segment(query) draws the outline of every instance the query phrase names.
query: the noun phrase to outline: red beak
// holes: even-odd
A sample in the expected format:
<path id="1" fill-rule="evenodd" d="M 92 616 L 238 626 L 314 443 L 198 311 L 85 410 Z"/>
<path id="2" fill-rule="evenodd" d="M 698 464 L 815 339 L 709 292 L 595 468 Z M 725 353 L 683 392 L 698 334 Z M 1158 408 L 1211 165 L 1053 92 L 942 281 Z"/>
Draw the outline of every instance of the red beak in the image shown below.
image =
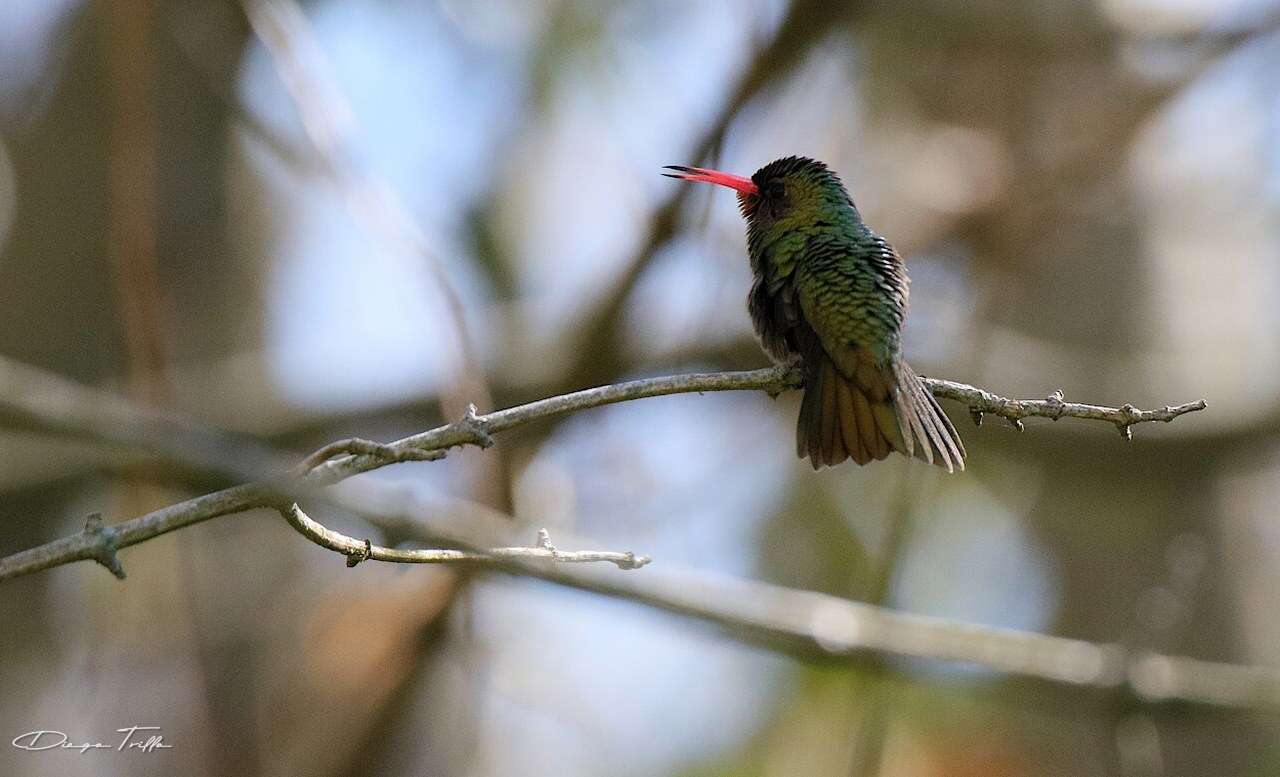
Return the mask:
<path id="1" fill-rule="evenodd" d="M 744 196 L 758 194 L 758 187 L 750 179 L 710 169 L 673 165 L 664 167 L 664 169 L 676 171 L 671 173 L 662 173 L 665 176 L 687 181 L 711 183 L 733 189 Z"/>

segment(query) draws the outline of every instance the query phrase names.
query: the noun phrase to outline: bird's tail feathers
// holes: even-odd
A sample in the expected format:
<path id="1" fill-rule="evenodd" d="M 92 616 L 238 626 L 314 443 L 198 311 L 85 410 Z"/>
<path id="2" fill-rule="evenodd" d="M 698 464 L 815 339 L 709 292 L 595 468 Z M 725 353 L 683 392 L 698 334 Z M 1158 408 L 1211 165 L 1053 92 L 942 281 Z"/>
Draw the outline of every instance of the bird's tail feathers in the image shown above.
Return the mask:
<path id="1" fill-rule="evenodd" d="M 895 404 L 907 455 L 917 457 L 946 468 L 948 472 L 964 469 L 965 449 L 956 429 L 933 395 L 905 361 L 899 360 L 894 367 L 897 378 L 897 388 Z"/>
<path id="2" fill-rule="evenodd" d="M 889 386 L 882 392 L 862 386 L 858 382 L 841 374 L 829 357 L 822 355 L 817 366 L 808 368 L 803 398 L 797 424 L 797 454 L 802 458 L 808 457 L 813 467 L 832 466 L 850 458 L 860 465 L 885 458 L 894 450 L 901 449 L 902 441 L 893 405 L 888 400 Z"/>
<path id="3" fill-rule="evenodd" d="M 950 472 L 964 468 L 965 449 L 953 425 L 918 376 L 902 361 L 886 369 L 858 369 L 852 378 L 843 374 L 829 357 L 824 354 L 807 366 L 804 394 L 797 422 L 797 455 L 809 459 L 814 469 L 837 464 L 849 457 L 860 465 L 887 458 L 894 450 L 944 467 Z"/>

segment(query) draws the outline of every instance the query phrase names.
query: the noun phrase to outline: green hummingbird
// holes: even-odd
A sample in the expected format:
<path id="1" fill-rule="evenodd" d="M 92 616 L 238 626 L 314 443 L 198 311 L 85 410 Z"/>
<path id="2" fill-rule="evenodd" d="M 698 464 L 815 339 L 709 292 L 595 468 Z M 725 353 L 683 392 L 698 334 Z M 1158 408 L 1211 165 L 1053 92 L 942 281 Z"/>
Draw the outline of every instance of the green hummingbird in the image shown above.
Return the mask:
<path id="1" fill-rule="evenodd" d="M 747 246 L 754 279 L 747 302 L 755 330 L 765 350 L 780 364 L 799 359 L 804 374 L 804 394 L 797 423 L 797 454 L 816 469 L 852 458 L 859 465 L 886 458 L 892 450 L 955 470 L 964 468 L 965 450 L 951 421 L 901 354 L 901 330 L 908 308 L 908 279 L 903 261 L 893 247 L 865 224 L 840 178 L 821 161 L 794 156 L 772 161 L 747 178 L 709 169 L 672 165 L 664 175 L 688 181 L 712 183 L 735 190 L 747 227 Z"/>

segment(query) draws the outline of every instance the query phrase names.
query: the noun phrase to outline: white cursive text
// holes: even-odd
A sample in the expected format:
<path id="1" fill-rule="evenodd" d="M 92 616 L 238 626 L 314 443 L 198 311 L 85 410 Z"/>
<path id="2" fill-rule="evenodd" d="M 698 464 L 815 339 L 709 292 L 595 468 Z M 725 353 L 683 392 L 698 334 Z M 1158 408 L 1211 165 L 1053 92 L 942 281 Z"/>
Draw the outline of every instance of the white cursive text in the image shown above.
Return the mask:
<path id="1" fill-rule="evenodd" d="M 160 726 L 144 726 L 135 725 L 115 730 L 123 736 L 114 744 L 100 742 L 72 742 L 66 733 L 54 730 L 39 730 L 27 732 L 14 738 L 11 743 L 15 748 L 31 751 L 39 751 L 55 749 L 77 750 L 82 754 L 92 750 L 113 750 L 118 752 L 128 750 L 136 750 L 149 753 L 161 749 L 171 749 L 173 745 L 165 743 L 161 734 L 148 732 L 160 732 Z"/>

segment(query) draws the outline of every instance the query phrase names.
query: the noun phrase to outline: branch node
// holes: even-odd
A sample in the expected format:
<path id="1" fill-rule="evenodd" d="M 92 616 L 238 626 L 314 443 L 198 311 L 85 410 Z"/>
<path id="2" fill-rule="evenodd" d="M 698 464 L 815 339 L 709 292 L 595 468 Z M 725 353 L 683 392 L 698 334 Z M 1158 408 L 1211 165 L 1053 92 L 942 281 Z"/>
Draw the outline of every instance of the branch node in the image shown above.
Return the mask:
<path id="1" fill-rule="evenodd" d="M 1131 426 L 1143 420 L 1143 412 L 1130 403 L 1126 403 L 1120 408 L 1120 412 L 1125 420 L 1117 423 L 1118 428 L 1122 438 L 1130 442 L 1132 438 Z"/>
<path id="2" fill-rule="evenodd" d="M 648 556 L 635 554 L 634 552 L 629 551 L 624 554 L 622 558 L 615 560 L 617 567 L 622 570 L 632 570 L 640 568 L 650 563 L 652 559 Z"/>
<path id="3" fill-rule="evenodd" d="M 349 552 L 346 557 L 346 566 L 350 568 L 354 567 L 360 563 L 369 559 L 372 554 L 372 545 L 370 539 L 366 538 L 363 541 L 363 548 Z"/>
<path id="4" fill-rule="evenodd" d="M 468 404 L 464 416 L 457 424 L 458 428 L 464 432 L 468 437 L 467 441 L 472 443 L 482 448 L 490 448 L 494 442 L 489 432 L 487 423 L 478 414 L 475 404 Z"/>
<path id="5" fill-rule="evenodd" d="M 562 556 L 559 550 L 551 540 L 547 528 L 540 528 L 537 533 L 536 547 L 549 552 L 553 560 L 560 560 Z"/>
<path id="6" fill-rule="evenodd" d="M 93 512 L 88 515 L 83 533 L 92 543 L 92 559 L 107 569 L 117 578 L 122 580 L 126 578 L 124 569 L 116 554 L 118 546 L 118 535 L 116 529 L 105 526 L 101 512 Z"/>
<path id="7" fill-rule="evenodd" d="M 328 444 L 308 456 L 298 467 L 298 473 L 304 476 L 329 461 L 341 455 L 358 456 L 368 456 L 382 462 L 393 463 L 436 460 L 444 457 L 446 452 L 439 450 L 425 450 L 417 448 L 384 444 L 361 438 L 350 438 Z"/>
<path id="8" fill-rule="evenodd" d="M 408 448 L 390 448 L 394 453 L 393 461 L 400 462 L 423 461 L 433 461 L 445 458 L 448 452 L 444 450 L 428 450 L 420 448 L 406 447 Z"/>
<path id="9" fill-rule="evenodd" d="M 1065 400 L 1063 391 L 1060 389 L 1056 389 L 1046 397 L 1045 401 L 1051 412 L 1050 418 L 1054 421 L 1059 420 L 1065 410 Z"/>
<path id="10" fill-rule="evenodd" d="M 801 363 L 799 357 L 777 368 L 778 372 L 776 381 L 762 387 L 770 398 L 775 399 L 786 391 L 803 387 L 804 378 Z"/>

